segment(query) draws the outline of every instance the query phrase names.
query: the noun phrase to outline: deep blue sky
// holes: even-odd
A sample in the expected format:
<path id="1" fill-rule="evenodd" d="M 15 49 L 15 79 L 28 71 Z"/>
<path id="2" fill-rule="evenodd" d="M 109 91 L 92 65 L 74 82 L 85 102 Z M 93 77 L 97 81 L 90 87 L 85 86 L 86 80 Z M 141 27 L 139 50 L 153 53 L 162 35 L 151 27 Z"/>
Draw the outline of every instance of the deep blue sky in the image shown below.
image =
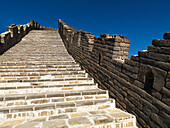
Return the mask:
<path id="1" fill-rule="evenodd" d="M 85 31 L 91 32 L 98 36 L 101 34 L 122 34 L 127 36 L 127 38 L 131 40 L 130 55 L 137 54 L 138 51 L 147 49 L 147 46 L 152 44 L 152 39 L 162 39 L 164 33 L 168 31 L 170 32 L 170 0 L 83 0 L 27 0 L 29 1 L 21 0 L 4 0 L 0 2 L 0 13 L 1 11 L 0 20 L 0 33 L 4 32 L 6 27 L 12 24 L 22 24 L 27 23 L 32 19 L 40 23 L 40 25 L 49 27 L 58 28 L 57 22 L 60 17 L 63 21 L 77 29 L 81 29 Z"/>

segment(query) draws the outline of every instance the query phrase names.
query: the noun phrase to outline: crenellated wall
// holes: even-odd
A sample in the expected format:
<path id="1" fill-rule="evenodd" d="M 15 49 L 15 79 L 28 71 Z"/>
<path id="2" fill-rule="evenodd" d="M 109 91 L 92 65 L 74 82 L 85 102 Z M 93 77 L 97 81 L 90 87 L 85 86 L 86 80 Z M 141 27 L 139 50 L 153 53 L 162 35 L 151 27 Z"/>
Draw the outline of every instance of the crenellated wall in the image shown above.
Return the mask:
<path id="1" fill-rule="evenodd" d="M 110 35 L 104 34 L 99 37 L 95 37 L 92 33 L 88 33 L 83 31 L 75 31 L 74 28 L 70 27 L 66 24 L 63 21 L 59 20 L 59 32 L 64 43 L 68 51 L 81 66 L 84 69 L 92 76 L 99 85 L 100 88 L 106 89 L 110 91 L 110 96 L 116 99 L 117 108 L 118 107 L 129 112 L 133 114 L 137 117 L 138 125 L 139 127 L 148 128 L 170 128 L 170 32 L 164 33 L 164 39 L 156 39 L 152 41 L 153 46 L 148 46 L 148 51 L 139 51 L 137 56 L 132 56 L 128 59 L 128 55 L 130 44 L 130 40 L 126 39 L 126 36 L 120 35 Z"/>
<path id="2" fill-rule="evenodd" d="M 57 29 L 50 28 L 43 26 L 45 27 L 40 26 L 40 24 L 39 24 L 35 21 L 31 20 L 33 21 L 29 21 L 31 22 L 23 25 L 17 25 L 13 24 L 7 27 L 6 29 L 7 31 L 3 33 L 0 34 L 0 54 L 2 54 L 7 50 L 19 42 L 25 35 L 29 33 L 29 31 L 34 30 L 55 30 Z"/>

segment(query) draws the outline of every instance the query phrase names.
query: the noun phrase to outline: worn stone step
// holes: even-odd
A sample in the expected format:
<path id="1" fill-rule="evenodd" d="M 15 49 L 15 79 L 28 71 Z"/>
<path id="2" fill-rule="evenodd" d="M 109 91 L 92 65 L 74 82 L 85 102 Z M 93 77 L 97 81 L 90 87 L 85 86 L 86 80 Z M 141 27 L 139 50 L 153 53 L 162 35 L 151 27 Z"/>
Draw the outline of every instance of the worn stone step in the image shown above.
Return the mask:
<path id="1" fill-rule="evenodd" d="M 42 68 L 75 68 L 79 67 L 79 64 L 74 64 L 76 65 L 23 65 L 19 66 L 21 65 L 11 66 L 0 66 L 0 69 L 27 69 Z"/>
<path id="2" fill-rule="evenodd" d="M 97 89 L 92 89 L 88 90 L 84 90 L 74 91 L 67 92 L 69 91 L 59 91 L 50 93 L 30 94 L 26 94 L 10 95 L 0 96 L 0 107 L 18 106 L 27 105 L 42 104 L 46 103 L 61 102 L 74 101 L 78 101 L 100 99 L 108 99 L 108 92 L 103 90 Z"/>
<path id="3" fill-rule="evenodd" d="M 1 75 L 0 79 L 0 83 L 5 82 L 30 82 L 28 81 L 33 82 L 48 81 L 59 81 L 74 80 L 83 80 L 81 79 L 85 80 L 83 79 L 88 78 L 87 75 L 83 74 L 82 75 L 78 74 L 79 75 L 58 75 L 52 76 L 52 75 L 36 76 L 14 76 L 6 77 L 8 76 L 2 77 Z"/>
<path id="4" fill-rule="evenodd" d="M 35 62 L 36 63 L 32 62 L 28 63 L 30 62 L 25 63 L 27 62 L 20 63 L 16 63 L 16 62 L 11 63 L 7 62 L 9 63 L 0 63 L 0 66 L 48 66 L 46 67 L 50 66 L 48 67 L 52 66 L 56 66 L 60 67 L 67 66 L 75 66 L 79 65 L 74 62 L 70 63 L 68 62 L 67 64 L 66 62 L 62 63 L 51 63 L 49 62 L 47 63 Z"/>
<path id="5" fill-rule="evenodd" d="M 79 67 L 75 67 L 73 68 L 69 67 L 67 68 L 37 68 L 33 69 L 29 68 L 31 69 L 27 68 L 28 69 L 25 68 L 21 69 L 23 68 L 15 69 L 0 69 L 1 74 L 3 72 L 47 72 L 54 71 L 58 72 L 71 71 L 79 71 L 82 69 Z"/>
<path id="6" fill-rule="evenodd" d="M 73 84 L 69 85 L 71 84 L 59 85 L 42 85 L 38 86 L 38 83 L 34 83 L 34 85 L 30 86 L 32 85 L 29 85 L 25 86 L 27 85 L 21 86 L 23 85 L 17 86 L 12 86 L 0 87 L 1 95 L 6 95 L 11 94 L 15 95 L 17 94 L 34 93 L 43 93 L 48 92 L 65 91 L 81 90 L 88 89 L 95 89 L 99 86 L 97 84 L 84 82 L 82 83 L 79 82 L 78 84 Z M 41 82 L 40 84 L 42 84 Z"/>
<path id="7" fill-rule="evenodd" d="M 118 109 L 115 108 L 115 101 L 109 98 L 108 91 L 100 90 L 94 80 L 85 73 L 68 53 L 57 31 L 49 31 L 35 30 L 37 31 L 32 31 L 28 34 L 17 44 L 1 56 L 0 57 L 0 127 L 21 128 L 33 127 L 46 128 L 60 127 L 77 128 L 123 128 L 136 128 L 136 121 L 135 117 Z"/>
<path id="8" fill-rule="evenodd" d="M 79 75 L 77 74 L 84 75 L 85 73 L 85 71 L 83 70 L 79 71 L 74 71 L 60 72 L 54 72 L 56 71 L 50 72 L 4 72 L 2 73 L 1 71 L 0 75 L 1 77 L 5 77 L 10 76 L 8 77 L 13 76 L 17 76 L 15 77 L 20 76 L 24 76 L 22 77 L 27 76 L 44 76 L 49 75 L 54 76 L 61 75 L 59 76 L 64 75 Z"/>
<path id="9" fill-rule="evenodd" d="M 40 61 L 42 60 L 38 61 L 18 61 L 16 62 L 12 60 L 10 61 L 0 61 L 0 66 L 3 66 L 8 65 L 6 66 L 10 66 L 14 65 L 12 66 L 19 65 L 41 65 L 43 64 L 50 65 L 48 64 L 53 65 L 69 65 L 76 64 L 75 61 Z"/>
<path id="10" fill-rule="evenodd" d="M 107 108 L 115 108 L 115 101 L 112 99 L 99 99 L 101 100 L 96 100 L 78 101 L 72 101 L 59 103 L 55 102 L 56 103 L 50 103 L 39 105 L 29 105 L 17 107 L 10 107 L 0 108 L 0 118 L 1 122 L 3 120 L 19 118 L 35 117 L 46 116 L 54 115 L 62 113 L 80 112 L 87 111 L 91 110 L 91 111 L 104 109 Z"/>
<path id="11" fill-rule="evenodd" d="M 32 82 L 28 81 L 22 82 L 23 81 L 19 82 L 10 82 L 10 83 L 8 82 L 4 83 L 6 82 L 2 82 L 0 88 L 9 87 L 14 87 L 18 88 L 20 87 L 24 88 L 22 87 L 33 86 L 37 87 L 42 86 L 61 86 L 61 85 L 63 86 L 68 85 L 66 86 L 71 85 L 69 86 L 80 84 L 84 84 L 82 83 L 87 84 L 92 84 L 94 83 L 94 79 L 92 78 L 83 78 L 79 79 L 73 79 L 62 81 L 55 80 L 51 81 L 53 80 L 49 81 L 43 80 L 40 82 L 41 81 L 37 82 L 39 81 Z"/>
<path id="12" fill-rule="evenodd" d="M 136 120 L 135 116 L 131 115 L 132 114 L 127 113 L 115 108 L 115 109 L 98 110 L 85 112 L 81 112 L 62 114 L 49 116 L 45 117 L 31 118 L 27 118 L 27 122 L 26 123 L 22 120 L 15 120 L 15 122 L 10 121 L 2 122 L 0 126 L 3 127 L 7 126 L 5 127 L 13 126 L 10 124 L 16 124 L 18 125 L 14 128 L 25 128 L 36 127 L 49 128 L 53 128 L 57 126 L 61 128 L 73 128 L 71 127 L 78 128 L 102 128 L 120 128 L 124 127 L 131 128 L 137 128 L 135 123 L 136 121 Z"/>
<path id="13" fill-rule="evenodd" d="M 48 76 L 50 77 L 44 76 L 46 77 L 42 76 L 43 77 L 37 76 L 35 77 L 36 76 L 30 77 L 28 78 L 30 79 L 26 79 L 29 77 L 23 77 L 22 79 L 20 78 L 17 79 L 17 77 L 12 77 L 4 78 L 6 79 L 2 78 L 3 79 L 5 80 L 0 80 L 0 83 L 14 83 L 18 82 L 22 83 L 29 82 L 45 82 L 43 81 L 47 82 L 46 81 L 50 82 L 55 81 L 59 82 L 63 81 L 65 82 L 70 81 L 68 82 L 86 80 L 92 80 L 91 78 L 81 77 L 75 77 L 61 78 L 57 76 Z"/>

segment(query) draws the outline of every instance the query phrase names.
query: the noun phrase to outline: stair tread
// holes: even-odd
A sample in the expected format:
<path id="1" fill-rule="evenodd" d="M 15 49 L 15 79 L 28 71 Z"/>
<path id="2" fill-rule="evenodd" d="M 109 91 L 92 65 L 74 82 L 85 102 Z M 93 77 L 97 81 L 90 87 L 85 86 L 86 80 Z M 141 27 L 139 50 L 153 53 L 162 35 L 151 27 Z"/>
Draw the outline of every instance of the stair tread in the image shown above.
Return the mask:
<path id="1" fill-rule="evenodd" d="M 0 128 L 28 128 L 32 127 L 51 128 L 55 126 L 68 128 L 72 127 L 77 128 L 102 128 L 107 127 L 109 128 L 126 126 L 130 128 L 136 128 L 136 117 L 119 109 L 115 108 L 115 100 L 109 98 L 108 91 L 99 89 L 93 78 L 90 77 L 80 66 L 68 52 L 58 32 L 59 31 L 52 31 L 32 30 L 17 44 L 0 56 L 0 124 Z"/>

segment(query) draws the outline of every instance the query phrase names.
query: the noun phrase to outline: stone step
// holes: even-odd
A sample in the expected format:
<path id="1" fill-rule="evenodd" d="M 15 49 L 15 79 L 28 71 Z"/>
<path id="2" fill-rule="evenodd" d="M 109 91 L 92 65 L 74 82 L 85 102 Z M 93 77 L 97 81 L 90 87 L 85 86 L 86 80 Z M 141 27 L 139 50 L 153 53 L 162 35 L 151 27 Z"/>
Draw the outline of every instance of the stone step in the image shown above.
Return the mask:
<path id="1" fill-rule="evenodd" d="M 19 82 L 35 82 L 50 81 L 63 81 L 78 80 L 90 80 L 92 79 L 85 76 L 87 75 L 66 75 L 68 76 L 64 75 L 58 75 L 54 76 L 48 75 L 49 76 L 45 75 L 47 76 L 31 76 L 19 77 L 13 76 L 15 77 L 1 77 L 0 79 L 0 83 L 4 83 Z"/>
<path id="2" fill-rule="evenodd" d="M 81 69 L 82 68 L 78 67 L 73 68 L 70 67 L 66 68 L 42 68 L 28 69 L 29 68 L 25 69 L 27 68 L 20 69 L 22 68 L 16 69 L 0 69 L 0 71 L 1 73 L 6 72 L 53 72 L 51 71 L 55 72 L 54 71 L 58 72 L 71 71 L 81 71 Z"/>
<path id="3" fill-rule="evenodd" d="M 79 64 L 74 64 L 76 65 L 23 65 L 9 66 L 0 66 L 0 69 L 28 69 L 43 68 L 77 68 L 78 67 L 79 69 Z"/>
<path id="4" fill-rule="evenodd" d="M 77 74 L 84 75 L 85 73 L 85 71 L 83 70 L 79 70 L 81 71 L 74 71 L 60 72 L 52 71 L 54 72 L 6 72 L 0 73 L 0 76 L 3 77 L 12 77 L 10 76 L 14 77 L 17 76 L 15 77 L 20 76 L 22 77 L 27 76 L 45 76 L 49 75 L 54 76 L 61 75 L 59 76 L 66 75 L 79 75 Z"/>
<path id="5" fill-rule="evenodd" d="M 112 99 L 99 99 L 95 100 L 79 101 L 72 101 L 62 102 L 58 103 L 58 102 L 42 104 L 34 105 L 28 105 L 24 106 L 10 107 L 0 108 L 0 118 L 1 122 L 3 120 L 19 118 L 35 117 L 44 116 L 56 115 L 62 113 L 80 112 L 87 111 L 91 110 L 91 111 L 103 109 L 113 107 L 111 108 L 115 108 L 115 101 Z"/>
<path id="6" fill-rule="evenodd" d="M 17 44 L 1 56 L 0 57 L 0 128 L 33 128 L 31 127 L 47 128 L 61 127 L 70 128 L 136 128 L 136 118 L 132 115 L 115 108 L 115 100 L 109 98 L 108 91 L 102 90 L 98 88 L 98 84 L 95 84 L 94 79 L 88 76 L 86 72 L 80 68 L 79 64 L 76 64 L 75 60 L 68 53 L 57 31 L 50 31 L 34 30 L 36 31 L 31 31 Z"/>
<path id="7" fill-rule="evenodd" d="M 10 60 L 5 62 L 4 61 L 0 61 L 0 66 L 5 66 L 5 65 L 9 66 L 22 65 L 43 65 L 41 64 L 45 65 L 43 64 L 48 65 L 50 64 L 51 65 L 72 65 L 73 63 L 73 65 L 77 63 L 74 61 L 40 61 L 42 60 L 38 61 L 18 61 L 16 62 L 12 60 L 10 62 Z"/>
<path id="8" fill-rule="evenodd" d="M 79 112 L 63 114 L 59 114 L 55 116 L 48 116 L 33 118 L 29 118 L 25 119 L 27 120 L 26 124 L 22 119 L 18 120 L 17 119 L 14 121 L 6 121 L 1 123 L 0 127 L 9 127 L 14 124 L 18 125 L 14 128 L 28 128 L 32 127 L 37 128 L 35 127 L 48 128 L 53 128 L 57 126 L 61 128 L 105 128 L 137 128 L 136 125 L 136 120 L 135 116 L 116 108 L 111 108 L 103 110 L 98 110 L 83 112 Z"/>
<path id="9" fill-rule="evenodd" d="M 89 90 L 85 90 L 73 91 L 67 92 L 69 91 L 58 91 L 50 93 L 42 93 L 38 94 L 34 93 L 30 94 L 26 94 L 10 95 L 0 96 L 0 107 L 10 107 L 28 105 L 42 104 L 47 103 L 59 102 L 76 101 L 94 100 L 97 99 L 108 99 L 108 92 L 103 90 L 97 89 L 91 89 Z"/>
<path id="10" fill-rule="evenodd" d="M 24 84 L 20 83 L 19 85 L 19 83 L 16 85 L 10 85 L 9 83 L 4 86 L 0 87 L 1 95 L 6 95 L 11 94 L 15 95 L 17 94 L 34 93 L 41 93 L 50 92 L 63 91 L 67 91 L 82 90 L 91 89 L 95 89 L 99 86 L 98 85 L 93 83 L 94 82 L 83 82 L 79 81 L 79 82 L 72 84 L 65 83 L 64 85 L 62 84 L 54 84 L 57 82 L 49 82 L 51 83 L 46 82 L 46 83 L 46 85 L 43 85 L 45 82 L 43 83 L 37 83 L 39 82 L 33 83 L 29 83 L 25 84 L 24 82 Z M 64 82 L 59 82 L 62 83 Z M 33 85 L 30 85 L 31 84 Z"/>
<path id="11" fill-rule="evenodd" d="M 31 77 L 31 79 L 27 79 L 26 81 L 26 79 L 22 79 L 14 80 L 15 77 L 10 78 L 10 80 L 0 80 L 1 85 L 0 87 L 2 87 L 4 83 L 6 85 L 13 83 L 11 84 L 16 85 L 14 84 L 18 85 L 20 83 L 22 84 L 27 83 L 25 84 L 30 83 L 43 83 L 45 86 L 45 83 L 49 83 L 47 84 L 51 83 L 54 84 L 51 82 L 55 82 L 55 84 L 68 84 L 66 83 L 70 84 L 75 83 L 90 82 L 94 82 L 94 81 L 93 79 L 89 77 L 90 78 L 83 78 L 85 77 L 81 78 L 57 78 L 49 79 L 51 78 L 38 79 L 41 77 L 39 76 L 35 77 Z"/>

